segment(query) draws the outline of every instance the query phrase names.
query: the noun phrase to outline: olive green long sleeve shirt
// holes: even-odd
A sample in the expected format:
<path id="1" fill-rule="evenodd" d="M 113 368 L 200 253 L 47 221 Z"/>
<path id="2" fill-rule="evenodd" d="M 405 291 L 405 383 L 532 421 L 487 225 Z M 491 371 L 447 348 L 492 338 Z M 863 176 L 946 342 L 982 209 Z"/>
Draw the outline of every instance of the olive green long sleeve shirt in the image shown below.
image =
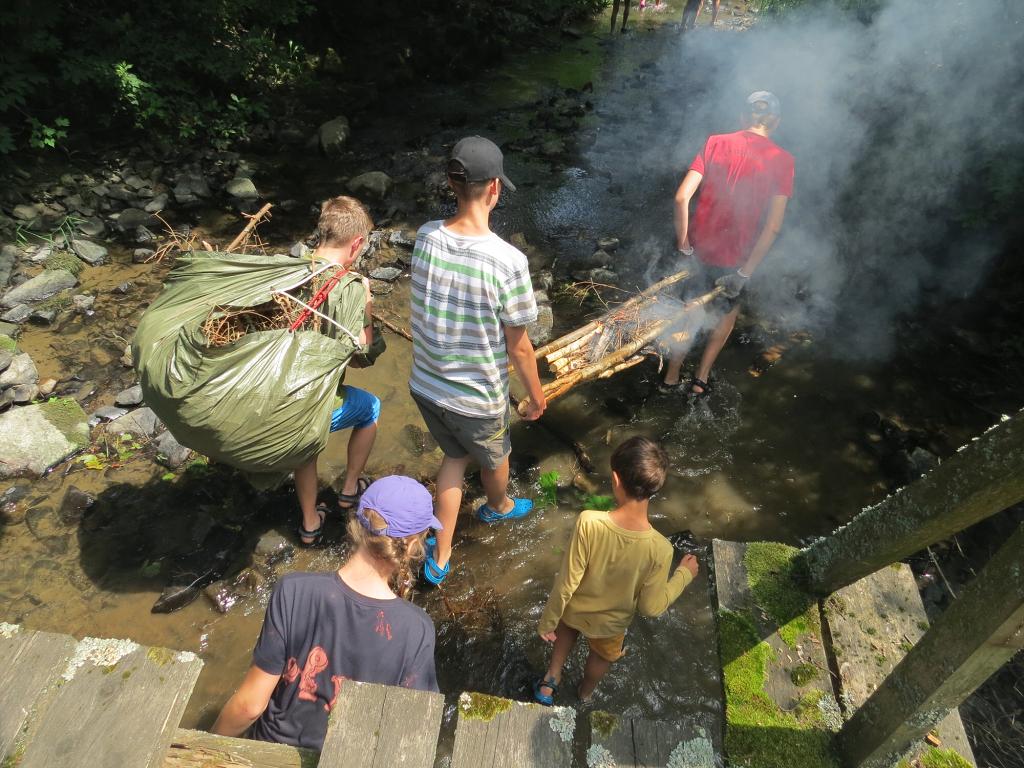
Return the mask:
<path id="1" fill-rule="evenodd" d="M 539 632 L 543 634 L 553 631 L 560 620 L 588 637 L 599 638 L 613 637 L 625 632 L 636 612 L 646 616 L 660 616 L 693 579 L 688 569 L 678 569 L 669 577 L 673 550 L 667 539 L 655 530 L 635 531 L 622 528 L 611 520 L 607 511 L 583 511 L 578 518 L 570 543 L 539 624 Z"/>

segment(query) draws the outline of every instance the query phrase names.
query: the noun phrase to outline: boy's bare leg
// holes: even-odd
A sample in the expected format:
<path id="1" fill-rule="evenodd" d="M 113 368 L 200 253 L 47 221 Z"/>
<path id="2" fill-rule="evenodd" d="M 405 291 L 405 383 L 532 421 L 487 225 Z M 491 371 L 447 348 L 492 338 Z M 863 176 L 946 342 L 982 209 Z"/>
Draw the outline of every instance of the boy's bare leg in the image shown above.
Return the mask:
<path id="1" fill-rule="evenodd" d="M 584 676 L 578 690 L 579 698 L 583 701 L 589 701 L 597 685 L 600 681 L 607 673 L 610 668 L 612 663 L 590 650 L 586 662 L 584 670 Z"/>
<path id="2" fill-rule="evenodd" d="M 469 462 L 469 457 L 457 458 L 444 456 L 436 479 L 436 506 L 435 513 L 443 526 L 442 530 L 436 532 L 436 549 L 435 560 L 440 568 L 444 568 L 451 556 L 452 544 L 459 510 L 461 505 L 465 472 Z"/>
<path id="3" fill-rule="evenodd" d="M 507 496 L 509 476 L 509 457 L 505 457 L 501 465 L 494 469 L 489 469 L 481 466 L 481 482 L 487 498 L 487 505 L 492 509 L 502 514 L 511 511 L 515 503 Z"/>
<path id="4" fill-rule="evenodd" d="M 302 527 L 307 530 L 312 531 L 320 527 L 320 519 L 316 511 L 316 504 L 318 488 L 317 461 L 315 456 L 313 459 L 294 470 L 293 476 L 302 518 Z"/>
<path id="5" fill-rule="evenodd" d="M 712 0 L 712 15 L 711 26 L 715 25 L 719 14 L 721 0 Z"/>
<path id="6" fill-rule="evenodd" d="M 578 631 L 569 627 L 560 621 L 555 630 L 556 638 L 554 642 L 551 659 L 544 679 L 554 679 L 557 685 L 561 680 L 563 667 L 579 635 Z M 550 687 L 541 684 L 540 690 L 548 695 L 552 693 Z"/>
<path id="7" fill-rule="evenodd" d="M 739 311 L 738 305 L 723 317 L 710 335 L 703 353 L 696 377 L 704 381 L 708 381 L 708 377 L 720 353 L 728 340 L 734 327 Z"/>
<path id="8" fill-rule="evenodd" d="M 345 478 L 341 493 L 353 496 L 358 490 L 358 480 L 365 468 L 377 434 L 377 424 L 375 422 L 369 426 L 353 429 L 350 435 L 347 448 L 347 461 Z"/>
<path id="9" fill-rule="evenodd" d="M 678 356 L 670 356 L 664 372 L 663 383 L 667 385 L 674 385 L 679 383 L 680 379 L 680 373 L 682 365 L 685 359 L 683 354 Z"/>
<path id="10" fill-rule="evenodd" d="M 624 5 L 622 25 L 619 32 L 625 32 L 627 22 L 630 10 L 630 4 L 631 0 L 624 0 Z"/>
<path id="11" fill-rule="evenodd" d="M 613 5 L 611 19 L 611 24 L 610 31 L 614 33 L 616 18 L 618 14 L 620 0 L 613 0 Z"/>

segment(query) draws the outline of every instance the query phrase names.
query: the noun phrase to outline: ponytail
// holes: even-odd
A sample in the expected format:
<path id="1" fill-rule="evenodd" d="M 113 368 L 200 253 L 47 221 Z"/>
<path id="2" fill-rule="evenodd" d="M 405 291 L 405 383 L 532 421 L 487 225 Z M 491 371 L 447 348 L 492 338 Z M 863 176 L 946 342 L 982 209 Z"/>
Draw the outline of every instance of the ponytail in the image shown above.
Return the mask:
<path id="1" fill-rule="evenodd" d="M 353 515 L 347 526 L 348 534 L 356 547 L 365 546 L 372 556 L 391 565 L 394 571 L 389 583 L 391 587 L 399 597 L 407 598 L 414 583 L 414 566 L 423 560 L 426 555 L 425 541 L 426 531 L 401 538 L 393 538 L 383 534 L 377 535 L 367 528 Z M 375 530 L 385 530 L 388 523 L 374 510 L 365 507 L 363 511 L 371 528 Z"/>

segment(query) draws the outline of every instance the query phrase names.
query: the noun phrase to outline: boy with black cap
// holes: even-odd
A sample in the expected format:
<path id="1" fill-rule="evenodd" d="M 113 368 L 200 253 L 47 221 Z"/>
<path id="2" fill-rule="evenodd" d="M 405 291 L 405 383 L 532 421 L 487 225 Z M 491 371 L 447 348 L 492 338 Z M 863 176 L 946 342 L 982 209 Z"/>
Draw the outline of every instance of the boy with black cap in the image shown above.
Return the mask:
<path id="1" fill-rule="evenodd" d="M 417 234 L 412 261 L 411 317 L 413 341 L 413 364 L 409 387 L 429 430 L 445 454 L 436 480 L 436 513 L 444 528 L 429 542 L 423 575 L 432 583 L 440 584 L 449 573 L 452 539 L 460 506 L 465 471 L 471 458 L 479 463 L 487 501 L 476 511 L 481 520 L 490 523 L 524 517 L 532 508 L 532 501 L 507 497 L 510 455 L 508 369 L 510 359 L 529 395 L 528 421 L 537 419 L 547 407 L 526 326 L 538 317 L 526 256 L 489 229 L 489 217 L 504 187 L 514 192 L 515 187 L 504 174 L 502 151 L 490 140 L 474 135 L 456 143 L 447 166 L 448 182 L 457 199 L 458 211 L 448 220 L 427 222 Z"/>
<path id="2" fill-rule="evenodd" d="M 691 164 L 675 195 L 675 224 L 678 253 L 686 259 L 680 267 L 691 269 L 690 289 L 702 293 L 717 285 L 724 289 L 721 300 L 715 303 L 725 312 L 709 336 L 697 372 L 689 384 L 690 392 L 701 397 L 710 390 L 710 371 L 731 333 L 740 309 L 740 298 L 750 277 L 772 246 L 781 228 L 788 200 L 793 195 L 794 157 L 769 139 L 780 123 L 781 109 L 779 99 L 770 91 L 756 91 L 748 96 L 742 116 L 744 128 L 733 133 L 710 136 Z M 661 388 L 673 388 L 679 385 L 683 353 L 672 350 Z M 691 224 L 689 204 L 699 187 L 702 192 Z"/>

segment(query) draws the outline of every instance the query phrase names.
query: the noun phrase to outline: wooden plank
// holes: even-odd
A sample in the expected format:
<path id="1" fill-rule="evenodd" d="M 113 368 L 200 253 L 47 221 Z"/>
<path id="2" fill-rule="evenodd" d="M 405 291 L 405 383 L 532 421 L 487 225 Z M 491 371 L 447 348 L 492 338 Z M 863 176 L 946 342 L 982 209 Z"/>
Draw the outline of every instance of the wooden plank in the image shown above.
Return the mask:
<path id="1" fill-rule="evenodd" d="M 160 768 L 203 663 L 194 654 L 140 646 L 130 641 L 85 638 L 76 645 L 71 659 L 62 671 L 57 695 L 34 725 L 40 735 L 28 742 L 18 768 L 49 768 L 66 765 L 80 768 Z"/>
<path id="2" fill-rule="evenodd" d="M 839 671 L 840 699 L 848 719 L 856 712 L 925 633 L 928 626 L 927 616 L 910 568 L 903 563 L 881 570 L 837 592 L 825 601 L 825 614 Z M 935 728 L 943 749 L 953 749 L 972 765 L 976 763 L 959 713 L 955 708 Z M 923 739 L 910 753 L 909 757 L 919 757 L 930 748 Z"/>
<path id="3" fill-rule="evenodd" d="M 444 703 L 442 694 L 345 680 L 331 714 L 319 764 L 320 768 L 390 768 L 395 765 L 404 768 L 429 768 L 433 766 Z"/>
<path id="4" fill-rule="evenodd" d="M 458 705 L 458 719 L 450 768 L 567 768 L 571 765 L 576 711 L 567 707 L 547 707 L 508 700 L 477 693 L 462 693 Z"/>
<path id="5" fill-rule="evenodd" d="M 18 738 L 32 713 L 41 711 L 52 686 L 59 678 L 76 644 L 74 638 L 64 635 L 26 630 L 16 625 L 0 624 L 0 735 L 0 762 L 15 754 Z"/>
<path id="6" fill-rule="evenodd" d="M 277 768 L 316 768 L 320 754 L 313 750 L 254 740 L 219 736 L 205 732 L 178 728 L 175 732 L 170 746 L 164 759 L 163 768 Z"/>
<path id="7" fill-rule="evenodd" d="M 819 539 L 805 549 L 811 589 L 821 595 L 827 595 L 956 533 L 1024 499 L 1024 415 L 1023 411 L 991 428 L 927 474 L 876 505 L 863 511 L 831 535 Z"/>
<path id="8" fill-rule="evenodd" d="M 956 600 L 939 616 L 931 627 L 846 724 L 840 735 L 848 765 L 860 768 L 887 768 L 921 739 L 983 682 L 1024 646 L 1024 524 L 1009 538 Z"/>
<path id="9" fill-rule="evenodd" d="M 710 719 L 688 717 L 669 722 L 620 717 L 603 712 L 595 712 L 590 714 L 591 734 L 591 745 L 587 752 L 587 765 L 614 765 L 620 768 L 666 768 L 670 765 L 691 768 L 716 768 L 716 751 L 711 738 Z"/>

